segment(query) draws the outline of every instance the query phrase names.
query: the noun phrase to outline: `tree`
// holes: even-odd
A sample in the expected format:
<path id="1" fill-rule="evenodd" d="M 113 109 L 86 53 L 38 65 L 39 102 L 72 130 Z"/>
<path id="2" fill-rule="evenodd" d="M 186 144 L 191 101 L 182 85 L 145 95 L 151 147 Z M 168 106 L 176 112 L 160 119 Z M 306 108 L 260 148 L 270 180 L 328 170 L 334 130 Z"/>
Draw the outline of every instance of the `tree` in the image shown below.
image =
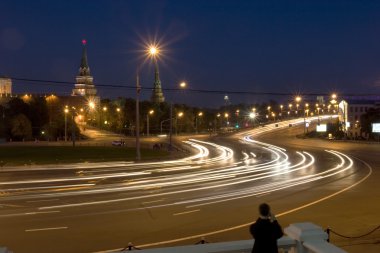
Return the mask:
<path id="1" fill-rule="evenodd" d="M 373 135 L 372 132 L 372 123 L 380 123 L 380 109 L 378 108 L 370 108 L 367 112 L 361 116 L 361 126 L 362 132 Z"/>
<path id="2" fill-rule="evenodd" d="M 30 120 L 23 114 L 18 114 L 11 119 L 10 124 L 10 130 L 12 138 L 13 138 L 17 140 L 30 139 L 32 136 L 32 126 Z"/>

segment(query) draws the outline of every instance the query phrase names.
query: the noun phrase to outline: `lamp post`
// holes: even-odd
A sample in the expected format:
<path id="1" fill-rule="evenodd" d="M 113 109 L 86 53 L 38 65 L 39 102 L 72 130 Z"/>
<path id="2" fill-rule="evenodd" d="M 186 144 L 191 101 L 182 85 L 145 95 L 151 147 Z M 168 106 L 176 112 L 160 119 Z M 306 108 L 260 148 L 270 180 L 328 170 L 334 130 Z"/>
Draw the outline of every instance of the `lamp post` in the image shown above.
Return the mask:
<path id="1" fill-rule="evenodd" d="M 64 114 L 65 118 L 64 116 L 65 122 L 65 132 L 64 130 L 65 138 L 65 142 L 67 142 L 67 114 L 69 111 L 66 105 L 66 108 L 64 110 Z"/>
<path id="2" fill-rule="evenodd" d="M 140 160 L 141 159 L 140 146 L 139 132 L 140 128 L 139 123 L 139 96 L 141 88 L 139 81 L 139 74 L 137 70 L 136 81 L 136 127 L 135 131 L 136 139 L 136 160 Z"/>
<path id="3" fill-rule="evenodd" d="M 172 141 L 173 125 L 173 102 L 171 102 L 170 105 L 170 123 L 169 140 L 169 149 L 171 152 L 172 146 Z M 187 85 L 186 82 L 182 82 L 179 84 L 180 88 L 186 88 Z M 176 136 L 177 134 L 177 116 L 176 118 Z"/>
<path id="4" fill-rule="evenodd" d="M 75 129 L 75 118 L 74 111 L 77 109 L 74 107 L 73 106 L 71 111 L 72 121 L 72 146 L 75 147 L 76 136 Z"/>
<path id="5" fill-rule="evenodd" d="M 181 118 L 183 116 L 183 112 L 179 112 L 177 115 L 175 123 L 176 124 L 175 129 L 176 127 L 176 136 L 177 136 L 179 131 L 178 130 L 178 118 Z"/>
<path id="6" fill-rule="evenodd" d="M 273 121 L 276 121 L 276 115 L 273 111 L 272 113 Z"/>
<path id="7" fill-rule="evenodd" d="M 298 114 L 299 106 L 300 101 L 301 103 L 302 98 L 300 96 L 296 96 L 295 100 L 296 104 L 296 110 L 297 108 L 296 113 L 297 114 Z"/>
<path id="8" fill-rule="evenodd" d="M 139 137 L 140 131 L 140 124 L 139 105 L 139 97 L 141 89 L 141 86 L 139 80 L 139 68 L 137 68 L 136 79 L 136 125 L 135 133 L 136 137 L 136 159 L 139 160 L 141 159 L 140 146 L 140 135 Z M 158 49 L 154 46 L 152 46 L 148 48 L 148 55 L 150 55 L 154 60 L 155 58 L 155 57 L 158 53 Z"/>
<path id="9" fill-rule="evenodd" d="M 229 123 L 228 117 L 229 119 L 229 113 L 225 113 L 224 116 L 226 119 L 226 127 L 228 127 Z"/>
<path id="10" fill-rule="evenodd" d="M 154 110 L 150 110 L 148 114 L 147 112 L 147 136 L 149 137 L 150 136 L 149 129 L 149 115 L 152 115 L 154 112 Z"/>
<path id="11" fill-rule="evenodd" d="M 196 134 L 198 134 L 198 117 L 201 117 L 203 114 L 203 112 L 199 112 L 196 116 L 195 118 L 196 124 Z"/>
<path id="12" fill-rule="evenodd" d="M 249 114 L 249 118 L 252 122 L 252 127 L 254 127 L 254 121 L 257 115 L 256 116 L 256 112 L 250 112 Z"/>
<path id="13" fill-rule="evenodd" d="M 214 133 L 218 132 L 217 131 L 217 125 L 221 126 L 221 123 L 219 123 L 219 120 L 221 116 L 220 112 L 219 114 L 218 112 L 214 121 Z"/>

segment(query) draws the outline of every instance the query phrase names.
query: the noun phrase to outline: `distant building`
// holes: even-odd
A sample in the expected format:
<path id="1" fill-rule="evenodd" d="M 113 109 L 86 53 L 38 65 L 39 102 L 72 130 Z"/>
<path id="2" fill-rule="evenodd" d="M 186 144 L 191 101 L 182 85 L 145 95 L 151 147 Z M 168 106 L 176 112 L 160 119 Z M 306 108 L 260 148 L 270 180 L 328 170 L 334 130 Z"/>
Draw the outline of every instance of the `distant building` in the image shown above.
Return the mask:
<path id="1" fill-rule="evenodd" d="M 348 100 L 347 103 L 348 103 L 347 110 L 347 121 L 351 123 L 352 124 L 356 123 L 360 123 L 360 119 L 361 115 L 365 114 L 370 108 L 379 108 L 380 106 L 380 101 L 372 100 Z"/>
<path id="2" fill-rule="evenodd" d="M 316 100 L 318 104 L 323 105 L 321 104 L 325 104 L 324 97 L 322 96 L 317 96 Z"/>
<path id="3" fill-rule="evenodd" d="M 0 77 L 0 97 L 10 97 L 12 94 L 12 80 L 10 78 L 4 77 Z"/>
<path id="4" fill-rule="evenodd" d="M 366 113 L 369 109 L 374 108 L 380 108 L 380 101 L 372 100 L 347 100 L 349 101 L 344 101 L 346 102 L 346 106 L 342 107 L 341 105 L 339 112 L 343 114 L 340 114 L 340 120 L 344 122 L 343 118 L 346 118 L 346 126 L 347 132 L 349 137 L 355 138 L 360 136 L 362 135 L 361 128 L 361 116 Z M 346 110 L 340 110 L 344 108 Z"/>
<path id="5" fill-rule="evenodd" d="M 78 75 L 76 78 L 76 82 L 75 87 L 72 91 L 72 96 L 74 96 L 95 97 L 97 93 L 97 91 L 93 83 L 93 78 L 90 73 L 90 69 L 88 63 L 87 57 L 86 40 L 82 40 L 83 48 L 81 62 Z"/>
<path id="6" fill-rule="evenodd" d="M 165 100 L 165 98 L 163 94 L 160 78 L 159 77 L 158 64 L 156 60 L 154 60 L 155 64 L 155 78 L 154 82 L 152 95 L 151 98 L 151 102 L 156 103 L 163 103 Z"/>

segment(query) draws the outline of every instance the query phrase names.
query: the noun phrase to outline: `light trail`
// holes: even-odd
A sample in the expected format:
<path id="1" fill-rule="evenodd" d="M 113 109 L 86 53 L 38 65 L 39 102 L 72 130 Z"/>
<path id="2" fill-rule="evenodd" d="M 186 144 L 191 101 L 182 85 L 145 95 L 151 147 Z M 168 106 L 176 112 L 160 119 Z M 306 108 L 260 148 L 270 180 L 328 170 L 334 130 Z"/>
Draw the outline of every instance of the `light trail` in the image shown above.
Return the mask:
<path id="1" fill-rule="evenodd" d="M 51 230 L 57 230 L 68 229 L 68 227 L 54 227 L 50 228 L 46 228 L 32 229 L 25 230 L 25 232 L 37 232 Z"/>

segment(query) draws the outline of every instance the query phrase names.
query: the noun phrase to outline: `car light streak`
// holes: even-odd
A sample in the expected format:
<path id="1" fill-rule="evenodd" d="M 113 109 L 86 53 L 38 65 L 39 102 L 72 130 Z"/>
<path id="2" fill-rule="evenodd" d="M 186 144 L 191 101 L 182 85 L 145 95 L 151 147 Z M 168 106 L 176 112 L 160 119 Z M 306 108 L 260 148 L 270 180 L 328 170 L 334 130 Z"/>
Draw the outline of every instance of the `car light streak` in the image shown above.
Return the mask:
<path id="1" fill-rule="evenodd" d="M 47 228 L 31 229 L 25 230 L 25 232 L 37 232 L 41 231 L 54 230 L 68 229 L 68 227 L 55 227 L 51 228 Z"/>
<path id="2" fill-rule="evenodd" d="M 63 188 L 80 187 L 84 187 L 93 186 L 96 184 L 76 184 L 74 185 L 62 185 L 50 186 L 34 187 L 18 188 L 2 189 L 3 191 L 10 192 L 22 191 L 29 190 L 33 190 L 50 189 Z"/>
<path id="3" fill-rule="evenodd" d="M 56 179 L 50 178 L 52 179 L 34 180 L 28 180 L 16 181 L 4 182 L 0 182 L 0 185 L 5 185 L 22 184 L 43 183 L 61 182 L 68 181 L 82 181 L 87 180 L 102 179 L 106 178 L 125 177 L 129 177 L 133 176 L 150 174 L 150 172 L 133 172 L 129 173 L 123 173 L 103 175 L 94 176 L 78 177 Z"/>

